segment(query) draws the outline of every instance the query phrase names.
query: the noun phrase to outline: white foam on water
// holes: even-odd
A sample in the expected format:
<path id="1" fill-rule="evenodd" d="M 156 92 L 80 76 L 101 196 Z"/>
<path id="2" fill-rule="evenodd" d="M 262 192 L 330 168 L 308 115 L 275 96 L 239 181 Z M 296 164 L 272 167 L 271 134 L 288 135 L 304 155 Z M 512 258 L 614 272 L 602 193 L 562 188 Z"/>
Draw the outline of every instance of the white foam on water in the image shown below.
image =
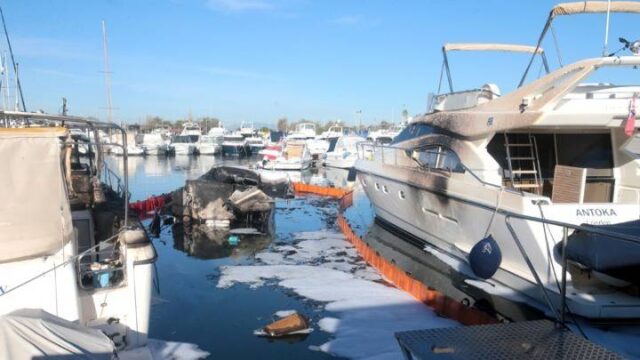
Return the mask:
<path id="1" fill-rule="evenodd" d="M 230 266 L 222 268 L 218 287 L 225 288 L 240 283 L 253 287 L 258 287 L 275 280 L 279 286 L 290 289 L 302 297 L 324 303 L 325 310 L 334 313 L 320 320 L 317 325 L 321 330 L 332 334 L 332 339 L 322 344 L 309 348 L 346 358 L 375 360 L 384 359 L 401 359 L 402 355 L 393 334 L 398 331 L 440 327 L 457 326 L 457 322 L 439 317 L 427 307 L 403 291 L 374 281 L 382 279 L 379 273 L 364 263 L 350 243 L 341 234 L 333 232 L 308 232 L 294 235 L 295 244 L 278 247 L 256 256 L 266 265 L 254 266 Z M 280 264 L 273 263 L 278 258 L 275 254 L 282 255 Z"/>
<path id="2" fill-rule="evenodd" d="M 147 346 L 135 349 L 118 352 L 119 359 L 124 360 L 194 360 L 207 358 L 210 354 L 210 353 L 200 349 L 197 345 L 189 343 L 176 342 L 153 339 L 148 339 Z"/>
<path id="3" fill-rule="evenodd" d="M 424 251 L 429 253 L 434 256 L 447 265 L 452 268 L 461 273 L 466 275 L 475 277 L 472 270 L 469 265 L 465 262 L 459 259 L 448 254 L 441 250 L 429 245 L 424 246 Z"/>
<path id="4" fill-rule="evenodd" d="M 267 252 L 263 252 L 258 254 L 257 255 L 256 253 L 255 258 L 265 264 L 269 265 L 276 264 L 280 264 L 284 262 L 284 257 L 281 253 Z"/>
<path id="5" fill-rule="evenodd" d="M 295 310 L 280 310 L 273 314 L 277 317 L 282 318 L 283 318 L 294 314 L 298 312 Z"/>

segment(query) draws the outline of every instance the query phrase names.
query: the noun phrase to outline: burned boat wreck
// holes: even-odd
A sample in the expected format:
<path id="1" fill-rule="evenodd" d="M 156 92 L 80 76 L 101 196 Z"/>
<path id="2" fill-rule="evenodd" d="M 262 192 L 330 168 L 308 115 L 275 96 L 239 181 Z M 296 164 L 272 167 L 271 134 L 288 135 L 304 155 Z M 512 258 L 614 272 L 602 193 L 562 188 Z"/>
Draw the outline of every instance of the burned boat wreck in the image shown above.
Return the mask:
<path id="1" fill-rule="evenodd" d="M 185 186 L 176 190 L 172 195 L 171 212 L 175 217 L 184 223 L 193 224 L 202 224 L 216 228 L 247 227 L 252 224 L 257 225 L 256 229 L 263 232 L 273 214 L 274 204 L 273 198 L 266 193 L 285 195 L 289 194 L 288 183 L 284 182 L 277 183 L 271 182 L 263 183 L 259 174 L 251 170 L 238 167 L 221 166 L 213 168 L 196 180 L 187 180 Z"/>

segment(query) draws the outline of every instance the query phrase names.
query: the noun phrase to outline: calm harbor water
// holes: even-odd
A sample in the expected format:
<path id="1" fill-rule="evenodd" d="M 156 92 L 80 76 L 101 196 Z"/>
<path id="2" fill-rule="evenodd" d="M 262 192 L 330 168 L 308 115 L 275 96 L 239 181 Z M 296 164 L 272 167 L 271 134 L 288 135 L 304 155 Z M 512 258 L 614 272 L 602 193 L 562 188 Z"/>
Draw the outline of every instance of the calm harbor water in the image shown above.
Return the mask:
<path id="1" fill-rule="evenodd" d="M 256 262 L 254 254 L 271 246 L 287 244 L 292 241 L 292 233 L 304 231 L 320 231 L 337 228 L 335 222 L 337 202 L 310 196 L 287 200 L 281 199 L 276 201 L 273 236 L 242 240 L 240 245 L 232 248 L 222 239 L 187 236 L 176 227 L 164 227 L 159 238 L 153 240 L 159 256 L 157 263 L 160 293 L 154 296 L 150 324 L 150 337 L 163 340 L 193 343 L 212 354 L 212 358 L 235 359 L 336 359 L 326 353 L 309 350 L 310 346 L 322 344 L 329 339 L 329 335 L 315 327 L 315 331 L 304 337 L 274 340 L 254 336 L 252 331 L 272 322 L 274 312 L 282 310 L 295 310 L 309 317 L 314 324 L 326 314 L 321 304 L 308 300 L 280 287 L 266 286 L 255 289 L 245 285 L 239 285 L 226 289 L 217 288 L 220 265 L 250 265 Z M 257 159 L 226 159 L 216 156 L 177 156 L 166 158 L 162 157 L 130 158 L 128 166 L 130 189 L 133 201 L 171 191 L 183 185 L 185 180 L 198 177 L 217 164 L 252 166 Z M 291 175 L 305 179 L 327 178 L 338 182 L 346 180 L 347 171 L 333 169 L 320 169 Z M 112 157 L 107 159 L 112 168 L 122 172 L 122 158 Z"/>

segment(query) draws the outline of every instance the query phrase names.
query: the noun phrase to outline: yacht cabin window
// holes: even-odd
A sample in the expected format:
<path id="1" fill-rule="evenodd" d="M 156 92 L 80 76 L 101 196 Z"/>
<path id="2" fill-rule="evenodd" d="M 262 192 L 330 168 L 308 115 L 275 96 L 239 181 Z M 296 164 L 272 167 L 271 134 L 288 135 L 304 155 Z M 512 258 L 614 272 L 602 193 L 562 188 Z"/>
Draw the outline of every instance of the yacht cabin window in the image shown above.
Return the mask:
<path id="1" fill-rule="evenodd" d="M 425 135 L 431 134 L 435 132 L 433 127 L 429 125 L 422 123 L 415 123 L 409 125 L 394 138 L 391 144 L 395 144 L 415 138 Z"/>
<path id="2" fill-rule="evenodd" d="M 611 202 L 613 197 L 613 191 L 615 180 L 613 174 L 613 151 L 610 133 L 584 133 L 580 134 L 572 133 L 538 133 L 532 134 L 532 139 L 535 144 L 533 158 L 536 162 L 536 166 L 541 184 L 541 189 L 532 188 L 529 192 L 535 192 L 547 196 L 551 196 L 554 180 L 554 170 L 556 165 L 562 165 L 587 169 L 586 189 L 584 202 Z M 509 167 L 504 134 L 498 132 L 487 146 L 488 153 L 496 160 L 503 170 L 504 180 L 504 185 L 512 185 L 508 172 Z M 529 149 L 520 147 L 511 147 L 511 167 L 515 170 L 528 168 L 532 165 L 525 160 L 531 155 Z M 507 135 L 510 142 L 519 143 L 528 142 L 527 133 L 511 133 Z M 520 162 L 515 159 L 525 159 Z"/>
<path id="3" fill-rule="evenodd" d="M 412 157 L 422 166 L 429 169 L 442 170 L 449 172 L 462 173 L 464 172 L 464 168 L 457 154 L 452 150 L 444 146 L 434 145 L 435 146 L 430 146 L 420 149 L 414 150 Z"/>
<path id="4" fill-rule="evenodd" d="M 173 142 L 178 143 L 195 143 L 198 141 L 199 137 L 198 135 L 178 135 L 177 137 L 176 135 Z"/>

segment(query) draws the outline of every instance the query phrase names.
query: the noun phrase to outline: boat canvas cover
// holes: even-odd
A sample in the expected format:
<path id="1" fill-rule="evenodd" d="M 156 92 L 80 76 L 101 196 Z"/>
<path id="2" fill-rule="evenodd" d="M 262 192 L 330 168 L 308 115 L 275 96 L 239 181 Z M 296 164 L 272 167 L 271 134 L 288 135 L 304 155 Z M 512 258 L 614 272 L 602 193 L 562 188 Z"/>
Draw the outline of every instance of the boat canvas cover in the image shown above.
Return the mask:
<path id="1" fill-rule="evenodd" d="M 545 51 L 541 48 L 537 48 L 534 46 L 511 44 L 485 43 L 448 43 L 443 46 L 443 50 L 447 52 L 454 51 L 495 51 L 512 52 L 535 53 L 540 54 Z"/>
<path id="2" fill-rule="evenodd" d="M 0 263 L 53 254 L 73 238 L 73 229 L 61 162 L 61 143 L 60 136 L 66 135 L 66 130 L 58 128 L 31 128 L 29 129 L 0 129 L 0 183 Z"/>
<path id="3" fill-rule="evenodd" d="M 605 13 L 609 11 L 613 13 L 640 13 L 640 2 L 632 1 L 612 1 L 609 5 L 607 1 L 579 1 L 581 2 L 562 3 L 555 6 L 550 13 L 551 18 L 558 16 L 567 15 L 593 13 Z"/>
<path id="4" fill-rule="evenodd" d="M 115 359 L 114 344 L 105 334 L 98 330 L 86 327 L 63 319 L 39 309 L 20 309 L 0 317 L 0 359 L 60 358 L 82 358 L 103 360 Z"/>
<path id="5" fill-rule="evenodd" d="M 640 284 L 640 243 L 625 240 L 610 236 L 606 236 L 583 231 L 575 231 L 568 239 L 566 250 L 568 259 L 579 263 L 586 267 L 636 284 Z M 640 219 L 627 222 L 609 225 L 592 225 L 593 227 L 613 233 L 636 236 L 640 233 Z M 557 244 L 558 250 L 561 244 Z"/>

